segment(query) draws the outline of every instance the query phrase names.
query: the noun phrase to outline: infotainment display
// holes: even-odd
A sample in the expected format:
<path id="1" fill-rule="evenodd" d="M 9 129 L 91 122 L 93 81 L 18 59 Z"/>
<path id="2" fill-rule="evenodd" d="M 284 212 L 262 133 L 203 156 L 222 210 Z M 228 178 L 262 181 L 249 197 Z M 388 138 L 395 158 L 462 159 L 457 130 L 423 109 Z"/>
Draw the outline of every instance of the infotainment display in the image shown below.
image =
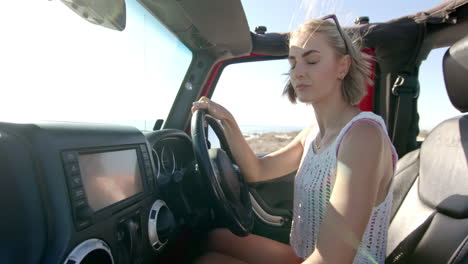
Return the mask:
<path id="1" fill-rule="evenodd" d="M 79 154 L 79 164 L 83 183 L 89 206 L 96 211 L 132 196 L 143 191 L 142 183 L 140 170 L 137 157 L 137 153 L 135 149 L 115 151 L 87 154 Z"/>

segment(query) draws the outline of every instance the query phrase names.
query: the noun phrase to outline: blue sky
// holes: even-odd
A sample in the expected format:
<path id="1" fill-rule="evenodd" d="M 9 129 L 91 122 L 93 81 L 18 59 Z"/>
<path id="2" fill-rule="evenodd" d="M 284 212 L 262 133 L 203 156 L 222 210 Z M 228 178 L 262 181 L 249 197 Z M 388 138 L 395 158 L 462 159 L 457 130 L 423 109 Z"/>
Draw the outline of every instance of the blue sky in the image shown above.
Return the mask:
<path id="1" fill-rule="evenodd" d="M 0 121 L 27 122 L 41 120 L 116 123 L 132 125 L 142 129 L 151 129 L 156 118 L 165 118 L 168 113 L 192 58 L 190 50 L 177 41 L 174 35 L 154 19 L 151 14 L 135 0 L 126 0 L 127 12 L 127 22 L 125 30 L 120 32 L 92 24 L 80 17 L 60 1 L 35 0 L 8 1 L 2 6 L 6 11 L 0 18 L 0 24 L 4 25 L 2 35 L 6 41 L 0 42 L 0 71 L 3 75 L 0 79 L 0 88 L 3 98 L 9 98 L 0 104 Z M 152 49 L 144 47 L 159 47 Z"/>
<path id="2" fill-rule="evenodd" d="M 16 121 L 26 119 L 111 122 L 125 120 L 141 121 L 150 120 L 142 126 L 151 129 L 154 118 L 165 118 L 175 95 L 191 58 L 190 53 L 172 42 L 149 37 L 137 43 L 143 36 L 135 35 L 135 31 L 159 35 L 149 30 L 164 31 L 160 29 L 145 27 L 147 31 L 138 29 L 142 24 L 142 18 L 131 7 L 135 0 L 127 0 L 127 16 L 137 16 L 123 34 L 93 25 L 85 21 L 59 1 L 35 0 L 7 1 L 4 7 L 8 11 L 0 19 L 5 29 L 2 33 L 7 41 L 0 43 L 1 71 L 0 87 L 10 87 L 2 90 L 5 99 L 0 106 L 0 120 Z M 284 74 L 290 66 L 284 61 L 245 65 L 237 65 L 226 67 L 213 97 L 233 112 L 241 125 L 283 126 L 304 127 L 314 122 L 313 109 L 304 105 L 291 105 L 281 94 L 285 79 Z M 342 25 L 351 25 L 355 17 L 369 15 L 371 22 L 380 22 L 427 9 L 437 4 L 439 0 L 348 1 L 344 0 L 315 1 L 285 0 L 244 0 L 243 3 L 252 32 L 257 25 L 266 25 L 269 32 L 279 32 L 292 30 L 308 19 L 336 12 Z M 445 49 L 433 51 L 421 67 L 420 80 L 422 89 L 419 105 L 421 115 L 420 128 L 430 129 L 442 120 L 458 114 L 449 102 L 444 88 L 441 67 L 441 60 Z M 144 56 L 140 46 L 160 46 L 158 50 L 145 49 Z M 164 66 L 158 68 L 152 61 Z M 16 19 L 20 12 L 23 19 Z"/>
<path id="3" fill-rule="evenodd" d="M 354 17 L 365 16 L 369 16 L 371 22 L 384 22 L 394 18 L 426 10 L 443 1 L 439 0 L 393 0 L 389 1 L 373 0 L 330 0 L 326 1 L 304 0 L 290 0 L 286 1 L 282 0 L 241 0 L 251 28 L 260 25 L 267 25 L 269 31 L 274 32 L 290 30 L 291 19 L 293 28 L 310 18 L 316 18 L 327 14 L 336 13 L 342 25 L 352 25 Z"/>
<path id="4" fill-rule="evenodd" d="M 371 22 L 383 22 L 406 15 L 426 10 L 442 2 L 441 0 L 394 0 L 390 1 L 366 0 L 355 1 L 337 0 L 323 1 L 291 0 L 287 1 L 283 0 L 242 0 L 246 14 L 252 32 L 256 26 L 262 25 L 267 26 L 269 32 L 282 32 L 292 30 L 305 21 L 310 18 L 314 18 L 332 13 L 336 13 L 342 25 L 352 25 L 354 18 L 361 16 L 369 16 Z M 449 117 L 459 114 L 450 103 L 446 94 L 443 81 L 441 64 L 443 55 L 446 49 L 442 48 L 437 50 L 432 51 L 427 60 L 422 63 L 420 70 L 421 93 L 418 105 L 420 113 L 420 125 L 421 129 L 431 129 L 439 122 Z M 295 123 L 289 125 L 300 125 Z M 238 114 L 242 117 L 242 112 Z"/>

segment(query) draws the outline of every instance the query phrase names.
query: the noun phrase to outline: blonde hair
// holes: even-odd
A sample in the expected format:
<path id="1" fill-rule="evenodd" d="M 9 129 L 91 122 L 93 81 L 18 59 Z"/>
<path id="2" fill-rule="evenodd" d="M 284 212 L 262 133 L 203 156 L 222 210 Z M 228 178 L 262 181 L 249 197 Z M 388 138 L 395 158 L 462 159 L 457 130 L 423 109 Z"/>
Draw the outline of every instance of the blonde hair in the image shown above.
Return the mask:
<path id="1" fill-rule="evenodd" d="M 353 41 L 342 29 L 343 34 L 343 38 L 340 34 L 335 23 L 331 22 L 329 19 L 325 20 L 313 19 L 303 24 L 295 31 L 291 33 L 290 40 L 297 38 L 304 38 L 304 43 L 316 33 L 322 33 L 326 38 L 328 42 L 339 58 L 345 55 L 350 55 L 352 61 L 348 72 L 343 80 L 342 93 L 344 100 L 354 106 L 358 104 L 367 93 L 366 86 L 368 84 L 372 85 L 374 81 L 370 78 L 371 72 L 371 65 L 373 58 L 369 55 L 360 51 L 361 46 L 359 37 L 353 37 Z M 292 103 L 296 103 L 297 96 L 296 95 L 290 79 L 291 74 L 289 72 L 289 77 L 286 85 L 283 91 L 283 95 L 287 95 L 289 99 Z M 346 50 L 346 45 L 348 48 L 347 53 Z"/>

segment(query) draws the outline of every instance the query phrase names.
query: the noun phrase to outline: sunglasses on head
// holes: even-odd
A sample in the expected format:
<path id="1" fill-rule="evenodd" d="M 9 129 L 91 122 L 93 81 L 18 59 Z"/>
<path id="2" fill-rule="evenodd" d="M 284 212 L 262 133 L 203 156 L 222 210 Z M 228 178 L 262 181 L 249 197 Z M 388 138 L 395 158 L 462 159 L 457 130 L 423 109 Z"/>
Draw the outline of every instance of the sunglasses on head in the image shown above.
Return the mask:
<path id="1" fill-rule="evenodd" d="M 345 40 L 344 33 L 341 27 L 335 14 L 331 14 L 323 17 L 320 19 L 323 20 L 332 19 L 334 22 L 336 26 L 338 31 L 344 42 L 345 46 L 345 50 L 346 50 L 345 54 L 348 54 L 349 50 L 347 41 Z"/>

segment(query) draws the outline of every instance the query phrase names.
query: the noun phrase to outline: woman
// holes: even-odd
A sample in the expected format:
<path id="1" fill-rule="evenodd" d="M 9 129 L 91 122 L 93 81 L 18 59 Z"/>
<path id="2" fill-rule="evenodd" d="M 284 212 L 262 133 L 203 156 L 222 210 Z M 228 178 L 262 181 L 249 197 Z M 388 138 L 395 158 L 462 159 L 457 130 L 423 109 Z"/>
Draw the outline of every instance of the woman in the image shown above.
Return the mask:
<path id="1" fill-rule="evenodd" d="M 310 127 L 305 129 L 287 146 L 262 158 L 257 158 L 246 142 L 233 116 L 223 107 L 205 97 L 194 103 L 192 112 L 199 108 L 207 109 L 210 114 L 222 122 L 233 155 L 247 181 L 252 182 L 270 180 L 297 170 L 294 193 L 294 217 L 291 231 L 290 246 L 262 237 L 251 234 L 246 237 L 237 237 L 225 229 L 217 229 L 210 233 L 208 245 L 209 252 L 199 259 L 197 263 L 384 263 L 388 225 L 392 199 L 392 179 L 397 155 L 386 133 L 385 124 L 380 117 L 370 112 L 361 112 L 356 106 L 365 94 L 365 84 L 369 82 L 369 58 L 360 52 L 341 30 L 335 16 L 331 15 L 322 19 L 309 21 L 291 34 L 289 44 L 290 80 L 284 92 L 294 104 L 297 100 L 313 106 L 319 128 Z"/>

